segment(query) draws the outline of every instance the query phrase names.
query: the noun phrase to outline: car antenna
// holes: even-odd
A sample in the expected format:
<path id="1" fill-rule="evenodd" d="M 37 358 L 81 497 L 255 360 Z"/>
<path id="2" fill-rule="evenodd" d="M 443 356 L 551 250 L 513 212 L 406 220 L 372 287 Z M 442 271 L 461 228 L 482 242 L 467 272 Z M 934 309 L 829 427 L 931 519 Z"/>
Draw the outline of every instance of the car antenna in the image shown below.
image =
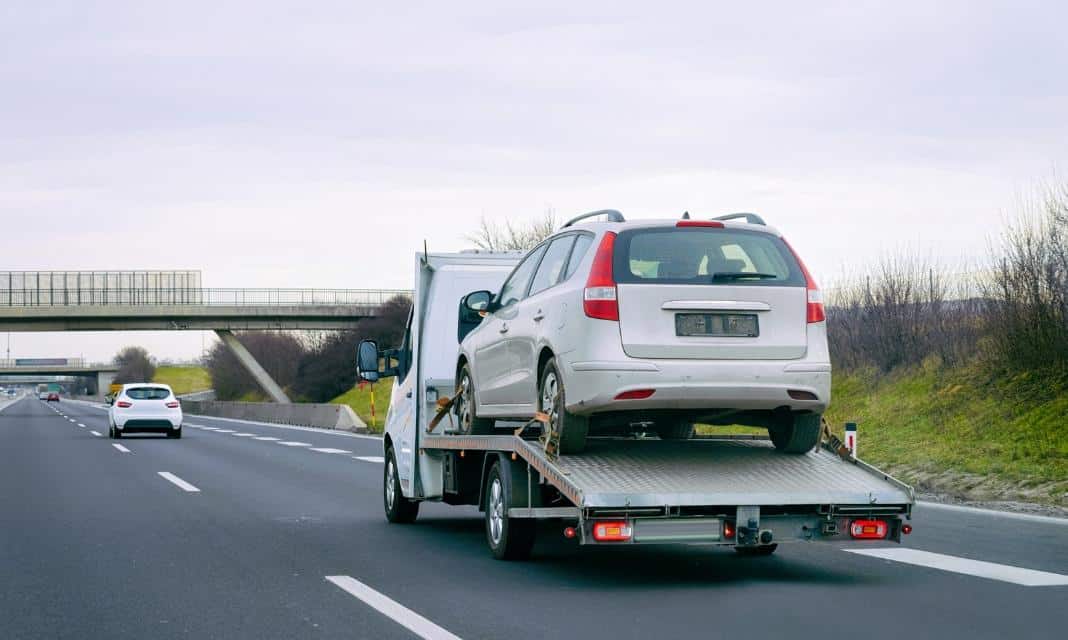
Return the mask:
<path id="1" fill-rule="evenodd" d="M 681 219 L 685 220 L 689 220 L 690 218 L 688 211 L 684 211 L 684 212 Z"/>

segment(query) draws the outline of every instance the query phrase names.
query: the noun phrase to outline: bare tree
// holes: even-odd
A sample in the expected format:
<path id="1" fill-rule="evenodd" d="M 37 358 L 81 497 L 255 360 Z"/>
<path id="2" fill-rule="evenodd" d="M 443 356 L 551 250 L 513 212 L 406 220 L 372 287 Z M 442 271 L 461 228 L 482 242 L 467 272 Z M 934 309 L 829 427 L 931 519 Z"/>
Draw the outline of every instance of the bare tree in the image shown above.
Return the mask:
<path id="1" fill-rule="evenodd" d="M 129 346 L 122 349 L 113 359 L 114 364 L 119 367 L 114 382 L 119 383 L 150 382 L 154 377 L 156 366 L 146 349 L 138 346 Z"/>
<path id="2" fill-rule="evenodd" d="M 292 385 L 296 377 L 299 362 L 307 350 L 298 336 L 287 332 L 247 331 L 236 334 L 240 341 L 278 384 L 284 388 Z M 224 343 L 218 341 L 205 356 L 205 365 L 208 370 L 217 397 L 222 400 L 235 400 L 250 392 L 260 390 L 252 377 Z"/>
<path id="3" fill-rule="evenodd" d="M 558 228 L 558 222 L 554 211 L 550 208 L 542 217 L 518 224 L 508 220 L 501 224 L 493 223 L 482 217 L 479 228 L 475 233 L 467 235 L 466 239 L 471 242 L 480 250 L 493 252 L 510 251 L 525 251 L 533 247 L 550 235 Z"/>

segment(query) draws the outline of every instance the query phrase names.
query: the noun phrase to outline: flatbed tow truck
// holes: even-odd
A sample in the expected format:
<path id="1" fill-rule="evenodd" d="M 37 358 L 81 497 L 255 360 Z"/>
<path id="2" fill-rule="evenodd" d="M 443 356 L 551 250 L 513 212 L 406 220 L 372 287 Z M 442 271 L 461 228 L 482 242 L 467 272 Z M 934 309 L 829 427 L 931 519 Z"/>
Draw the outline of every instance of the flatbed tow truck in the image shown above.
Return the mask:
<path id="1" fill-rule="evenodd" d="M 584 545 L 695 543 L 729 546 L 746 555 L 769 555 L 780 543 L 812 541 L 858 544 L 897 542 L 911 530 L 911 511 L 915 500 L 913 488 L 853 456 L 825 427 L 823 443 L 808 453 L 793 456 L 776 451 L 766 436 L 697 436 L 687 441 L 662 441 L 654 436 L 590 437 L 584 453 L 558 456 L 542 434 L 538 415 L 526 424 L 513 424 L 498 435 L 459 435 L 448 407 L 455 384 L 455 363 L 460 325 L 456 304 L 468 291 L 498 287 L 520 256 L 513 254 L 418 254 L 413 308 L 402 347 L 380 352 L 374 342 L 361 343 L 357 369 L 365 380 L 395 376 L 385 435 L 383 496 L 387 519 L 398 524 L 415 522 L 420 501 L 477 506 L 485 513 L 487 543 L 496 558 L 525 560 L 531 553 L 539 519 L 559 521 L 564 536 Z"/>

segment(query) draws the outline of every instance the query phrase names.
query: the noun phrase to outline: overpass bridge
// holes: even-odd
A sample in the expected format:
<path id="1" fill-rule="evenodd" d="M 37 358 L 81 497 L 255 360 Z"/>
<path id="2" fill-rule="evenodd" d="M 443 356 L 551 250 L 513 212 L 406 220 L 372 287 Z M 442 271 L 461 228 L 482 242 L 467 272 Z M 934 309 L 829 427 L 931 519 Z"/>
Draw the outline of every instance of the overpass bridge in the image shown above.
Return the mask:
<path id="1" fill-rule="evenodd" d="M 91 380 L 90 388 L 95 389 L 97 395 L 102 397 L 112 383 L 119 368 L 111 363 L 89 363 L 79 358 L 51 358 L 31 359 L 0 359 L 0 381 L 12 383 L 52 382 L 62 378 L 87 378 Z"/>
<path id="2" fill-rule="evenodd" d="M 379 289 L 203 288 L 199 271 L 56 272 L 0 271 L 0 331 L 125 331 L 148 330 L 213 330 L 220 337 L 268 395 L 278 402 L 289 403 L 287 396 L 232 333 L 241 330 L 352 330 L 363 319 L 376 316 L 382 303 L 396 296 L 411 296 L 411 291 Z"/>

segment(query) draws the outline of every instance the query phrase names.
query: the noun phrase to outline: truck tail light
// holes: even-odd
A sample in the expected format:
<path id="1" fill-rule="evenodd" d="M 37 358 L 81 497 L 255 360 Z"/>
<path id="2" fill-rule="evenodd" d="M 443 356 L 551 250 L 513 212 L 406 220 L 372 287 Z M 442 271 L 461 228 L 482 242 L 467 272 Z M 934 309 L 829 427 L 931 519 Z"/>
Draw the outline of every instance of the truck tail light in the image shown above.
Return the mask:
<path id="1" fill-rule="evenodd" d="M 886 521 L 882 520 L 853 520 L 850 526 L 850 533 L 853 539 L 883 539 L 887 537 L 888 527 Z"/>
<path id="2" fill-rule="evenodd" d="M 179 402 L 175 401 L 170 401 L 166 403 L 166 407 L 169 408 L 178 408 L 179 406 Z"/>
<path id="3" fill-rule="evenodd" d="M 593 524 L 593 539 L 599 542 L 614 542 L 630 540 L 632 535 L 632 529 L 627 521 L 600 521 Z"/>
<path id="4" fill-rule="evenodd" d="M 132 403 L 127 401 L 119 401 L 115 404 L 120 408 L 128 408 L 132 406 Z"/>
<path id="5" fill-rule="evenodd" d="M 602 238 L 594 257 L 585 288 L 583 304 L 585 315 L 591 318 L 618 321 L 619 315 L 616 286 L 613 275 L 614 244 L 616 236 L 615 232 L 607 232 Z"/>
<path id="6" fill-rule="evenodd" d="M 801 270 L 805 280 L 807 293 L 806 316 L 806 320 L 808 324 L 822 322 L 826 320 L 822 294 L 812 276 L 797 253 L 783 237 L 783 242 L 791 252 L 795 258 Z"/>

